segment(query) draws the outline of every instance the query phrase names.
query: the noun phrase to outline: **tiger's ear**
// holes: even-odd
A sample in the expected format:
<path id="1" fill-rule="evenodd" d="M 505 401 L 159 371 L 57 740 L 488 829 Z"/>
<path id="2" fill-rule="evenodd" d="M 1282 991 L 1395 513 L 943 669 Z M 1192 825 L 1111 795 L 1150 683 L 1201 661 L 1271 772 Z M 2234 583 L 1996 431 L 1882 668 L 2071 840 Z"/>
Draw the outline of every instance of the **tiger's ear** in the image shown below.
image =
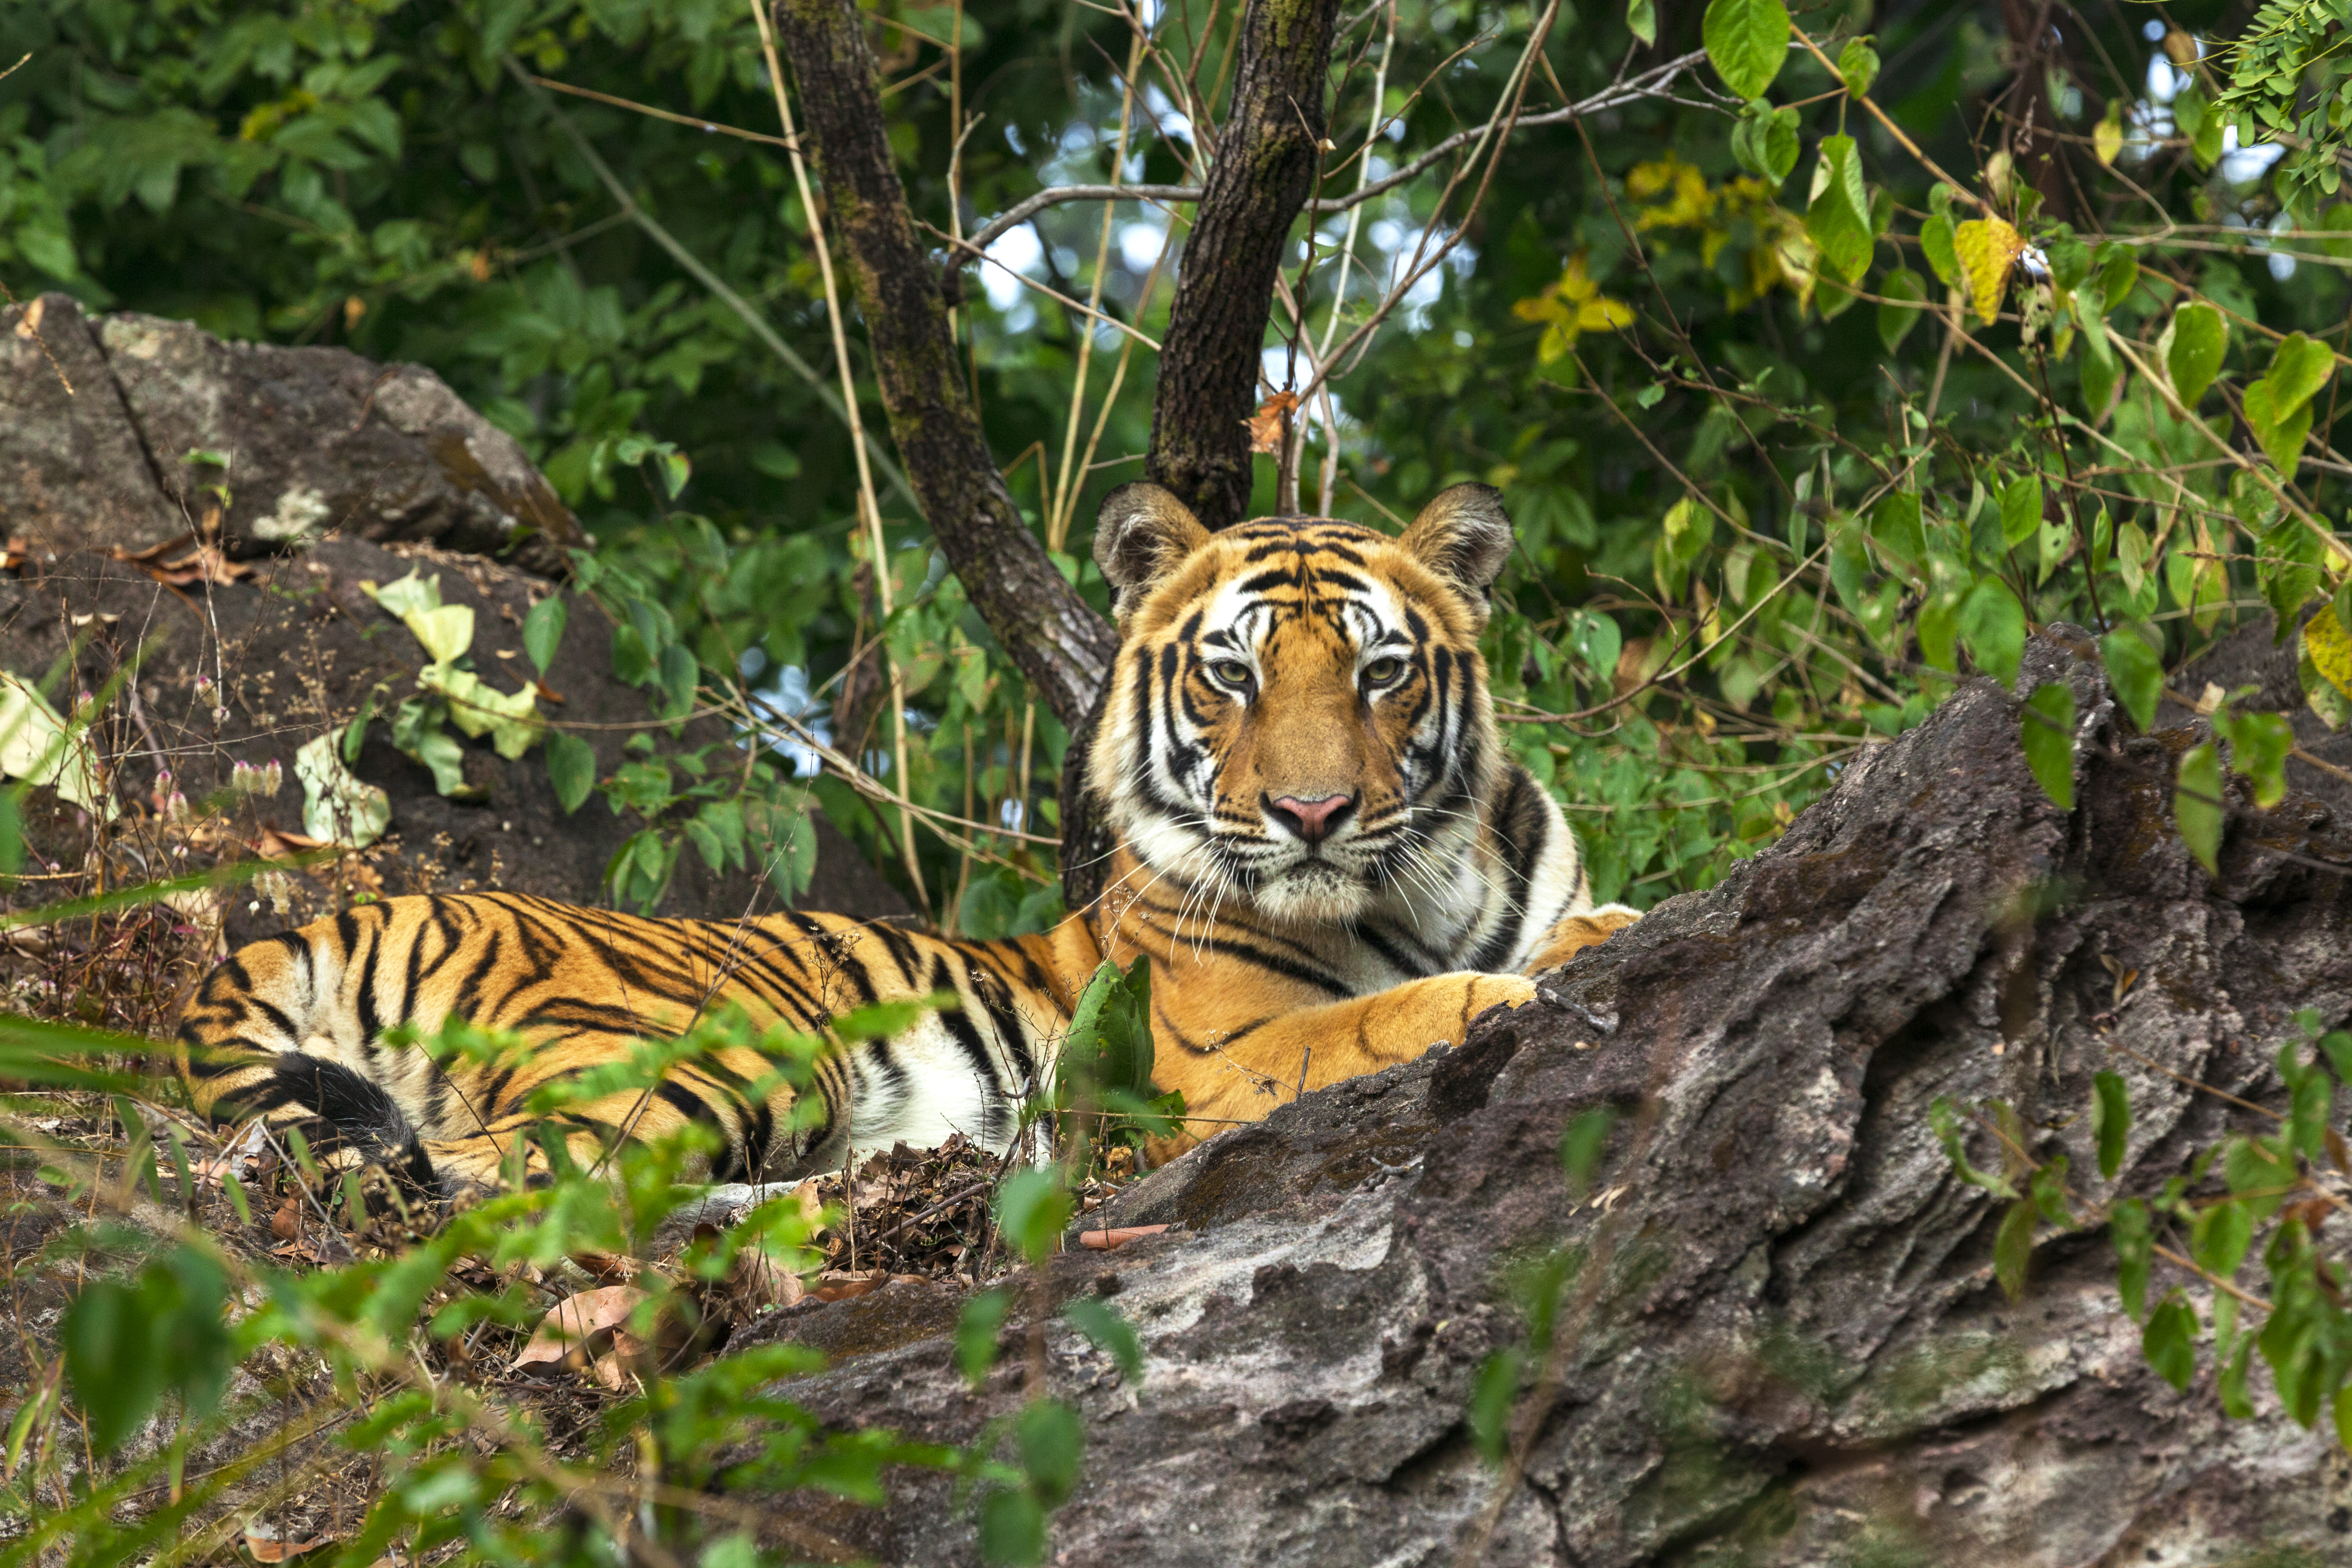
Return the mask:
<path id="1" fill-rule="evenodd" d="M 1398 542 L 1403 549 L 1467 595 L 1483 600 L 1508 558 L 1515 539 L 1512 525 L 1501 503 L 1500 490 L 1480 483 L 1462 483 L 1444 490 L 1423 509 Z"/>
<path id="2" fill-rule="evenodd" d="M 1122 485 L 1107 495 L 1098 514 L 1092 557 L 1117 595 L 1118 607 L 1123 611 L 1129 605 L 1130 592 L 1160 581 L 1213 537 L 1193 513 L 1173 492 L 1155 483 L 1140 481 Z"/>

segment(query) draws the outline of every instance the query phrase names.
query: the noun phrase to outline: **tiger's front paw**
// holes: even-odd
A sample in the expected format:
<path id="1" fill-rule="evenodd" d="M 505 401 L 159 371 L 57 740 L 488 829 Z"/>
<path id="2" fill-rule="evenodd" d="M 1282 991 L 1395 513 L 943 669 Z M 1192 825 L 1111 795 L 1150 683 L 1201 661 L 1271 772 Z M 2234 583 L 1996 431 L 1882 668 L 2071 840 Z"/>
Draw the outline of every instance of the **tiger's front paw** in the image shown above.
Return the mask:
<path id="1" fill-rule="evenodd" d="M 1548 932 L 1544 943 L 1525 966 L 1525 973 L 1538 973 L 1562 965 L 1584 949 L 1604 942 L 1616 931 L 1640 921 L 1640 912 L 1622 905 L 1608 905 L 1559 920 Z"/>
<path id="2" fill-rule="evenodd" d="M 1521 975 L 1476 973 L 1465 976 L 1470 994 L 1465 1008 L 1465 1022 L 1496 1005 L 1517 1007 L 1535 999 L 1538 990 L 1531 980 Z"/>

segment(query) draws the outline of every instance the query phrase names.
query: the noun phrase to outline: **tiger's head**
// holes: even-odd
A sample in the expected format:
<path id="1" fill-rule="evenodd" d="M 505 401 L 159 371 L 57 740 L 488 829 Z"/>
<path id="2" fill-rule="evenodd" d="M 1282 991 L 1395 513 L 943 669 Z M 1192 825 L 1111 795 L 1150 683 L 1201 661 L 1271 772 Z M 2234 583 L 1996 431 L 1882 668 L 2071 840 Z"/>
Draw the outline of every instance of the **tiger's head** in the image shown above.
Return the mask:
<path id="1" fill-rule="evenodd" d="M 1171 491 L 1138 482 L 1111 492 L 1097 524 L 1094 557 L 1114 591 L 1122 646 L 1089 771 L 1108 825 L 1154 873 L 1253 902 L 1276 920 L 1348 921 L 1447 881 L 1475 833 L 1478 806 L 1502 764 L 1478 637 L 1488 618 L 1487 592 L 1512 548 L 1511 525 L 1493 488 L 1457 484 L 1433 500 L 1400 538 L 1333 519 L 1258 520 L 1212 535 Z"/>

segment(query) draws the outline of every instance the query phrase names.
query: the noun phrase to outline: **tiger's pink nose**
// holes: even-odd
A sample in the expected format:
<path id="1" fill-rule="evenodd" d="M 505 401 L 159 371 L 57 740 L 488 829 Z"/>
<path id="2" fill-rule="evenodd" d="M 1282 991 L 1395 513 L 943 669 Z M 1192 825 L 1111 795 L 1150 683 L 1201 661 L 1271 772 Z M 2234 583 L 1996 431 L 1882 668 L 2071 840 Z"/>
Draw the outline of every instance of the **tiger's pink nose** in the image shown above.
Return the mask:
<path id="1" fill-rule="evenodd" d="M 1334 794 L 1310 802 L 1292 796 L 1280 797 L 1267 803 L 1269 810 L 1277 820 L 1309 844 L 1319 843 L 1343 821 L 1353 804 L 1352 796 L 1343 794 Z"/>

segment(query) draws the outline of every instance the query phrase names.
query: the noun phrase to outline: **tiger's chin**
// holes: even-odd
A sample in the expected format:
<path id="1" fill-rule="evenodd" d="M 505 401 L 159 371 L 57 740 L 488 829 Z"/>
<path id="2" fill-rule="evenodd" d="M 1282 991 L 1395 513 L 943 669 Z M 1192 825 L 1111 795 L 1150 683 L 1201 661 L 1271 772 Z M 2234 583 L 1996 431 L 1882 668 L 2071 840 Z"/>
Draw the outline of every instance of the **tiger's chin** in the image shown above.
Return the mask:
<path id="1" fill-rule="evenodd" d="M 1276 920 L 1304 923 L 1349 922 L 1370 911 L 1375 899 L 1375 889 L 1356 875 L 1324 861 L 1307 861 L 1265 880 L 1255 889 L 1254 901 L 1262 911 Z"/>

